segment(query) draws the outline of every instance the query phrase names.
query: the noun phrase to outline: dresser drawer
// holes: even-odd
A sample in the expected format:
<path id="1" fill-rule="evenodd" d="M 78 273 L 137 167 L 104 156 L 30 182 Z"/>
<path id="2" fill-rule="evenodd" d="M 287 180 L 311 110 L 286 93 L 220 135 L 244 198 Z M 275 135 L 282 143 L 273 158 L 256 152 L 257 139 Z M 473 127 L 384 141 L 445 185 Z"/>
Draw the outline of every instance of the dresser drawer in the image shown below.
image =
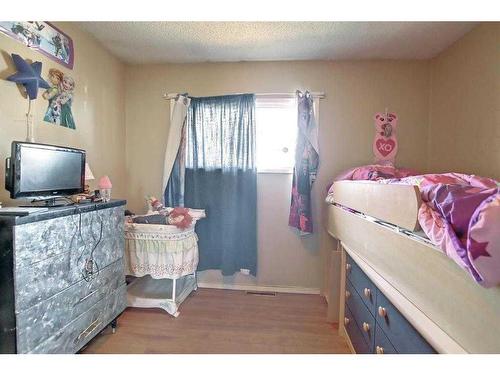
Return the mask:
<path id="1" fill-rule="evenodd" d="M 362 301 L 356 290 L 353 287 L 351 283 L 347 279 L 346 286 L 346 303 L 352 313 L 358 327 L 361 331 L 361 333 L 368 345 L 371 351 L 373 347 L 374 341 L 375 317 L 370 313 L 368 309 Z"/>
<path id="2" fill-rule="evenodd" d="M 376 324 L 375 331 L 375 338 L 374 353 L 377 354 L 397 354 L 396 350 L 381 328 L 380 325 Z"/>
<path id="3" fill-rule="evenodd" d="M 19 225 L 14 227 L 14 248 L 16 249 L 15 256 L 15 269 L 27 268 L 36 263 L 51 257 L 61 254 L 79 246 L 79 241 L 77 237 L 78 231 L 78 219 L 73 215 L 56 218 L 42 221 Z"/>
<path id="4" fill-rule="evenodd" d="M 28 352 L 57 332 L 70 322 L 88 310 L 99 301 L 108 297 L 116 290 L 125 285 L 124 270 L 123 260 L 121 259 L 106 267 L 100 271 L 97 277 L 89 282 L 82 280 L 61 292 L 16 315 L 17 325 L 17 347 L 20 352 Z"/>
<path id="5" fill-rule="evenodd" d="M 124 233 L 124 207 L 107 208 L 107 209 L 77 214 L 31 223 L 19 225 L 14 227 L 15 268 L 17 269 L 27 267 L 44 260 L 74 249 L 78 249 L 85 244 L 95 244 L 101 235 L 101 222 L 103 223 L 102 232 L 102 239 L 115 237 L 117 233 Z"/>
<path id="6" fill-rule="evenodd" d="M 83 272 L 86 261 L 89 257 L 95 242 L 93 242 L 84 247 L 78 248 L 74 248 L 61 254 L 49 258 L 33 264 L 28 267 L 22 267 L 17 269 L 15 278 L 16 314 L 24 311 L 40 302 L 45 300 L 83 279 Z M 122 258 L 124 246 L 124 235 L 102 239 L 101 241 L 93 251 L 93 256 L 100 270 Z"/>
<path id="7" fill-rule="evenodd" d="M 371 314 L 375 316 L 376 312 L 376 304 L 375 300 L 376 296 L 376 286 L 346 252 L 347 257 L 346 262 L 346 275 L 349 280 L 357 291 L 361 298 L 363 302 L 368 308 Z"/>
<path id="8" fill-rule="evenodd" d="M 89 310 L 60 330 L 55 334 L 32 350 L 30 353 L 75 353 L 80 349 L 98 333 L 112 320 L 120 314 L 126 307 L 126 287 L 124 284 L 120 289 L 116 290 L 113 294 L 101 300 Z"/>
<path id="9" fill-rule="evenodd" d="M 365 340 L 363 336 L 362 332 L 358 326 L 348 306 L 346 305 L 344 315 L 345 313 L 344 326 L 354 349 L 357 354 L 371 354 L 371 349 L 369 345 Z"/>
<path id="10" fill-rule="evenodd" d="M 378 312 L 376 317 L 377 323 L 382 329 L 398 353 L 409 354 L 417 354 L 436 353 L 436 352 L 395 307 L 379 290 L 377 293 L 377 298 Z"/>

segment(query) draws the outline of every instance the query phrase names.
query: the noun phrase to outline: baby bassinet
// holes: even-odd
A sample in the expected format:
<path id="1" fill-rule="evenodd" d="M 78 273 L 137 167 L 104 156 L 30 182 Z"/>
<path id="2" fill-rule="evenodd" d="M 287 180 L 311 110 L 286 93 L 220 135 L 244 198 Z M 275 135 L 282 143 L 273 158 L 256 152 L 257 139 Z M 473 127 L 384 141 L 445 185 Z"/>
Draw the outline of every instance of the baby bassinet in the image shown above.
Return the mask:
<path id="1" fill-rule="evenodd" d="M 164 225 L 125 223 L 126 274 L 136 278 L 129 284 L 127 292 L 128 306 L 145 308 L 158 307 L 163 309 L 175 317 L 179 316 L 178 307 L 192 291 L 197 289 L 196 274 L 198 263 L 198 248 L 195 230 L 196 221 L 206 216 L 204 210 L 196 210 L 190 209 L 189 213 L 194 218 L 189 228 L 181 229 L 173 225 Z"/>

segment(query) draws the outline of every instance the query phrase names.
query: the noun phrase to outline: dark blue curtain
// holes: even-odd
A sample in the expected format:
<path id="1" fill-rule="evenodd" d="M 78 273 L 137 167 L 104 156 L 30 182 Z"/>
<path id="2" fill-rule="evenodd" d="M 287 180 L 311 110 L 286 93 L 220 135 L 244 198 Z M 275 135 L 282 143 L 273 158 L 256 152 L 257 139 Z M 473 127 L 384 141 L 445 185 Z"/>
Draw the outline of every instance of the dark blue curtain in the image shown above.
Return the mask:
<path id="1" fill-rule="evenodd" d="M 186 207 L 206 209 L 207 218 L 198 222 L 196 230 L 199 238 L 200 260 L 198 270 L 220 269 L 223 275 L 231 275 L 243 268 L 250 270 L 251 274 L 256 275 L 257 257 L 257 240 L 256 217 L 257 201 L 255 155 L 255 96 L 251 94 L 212 97 L 192 98 L 186 121 L 186 154 L 184 203 Z"/>

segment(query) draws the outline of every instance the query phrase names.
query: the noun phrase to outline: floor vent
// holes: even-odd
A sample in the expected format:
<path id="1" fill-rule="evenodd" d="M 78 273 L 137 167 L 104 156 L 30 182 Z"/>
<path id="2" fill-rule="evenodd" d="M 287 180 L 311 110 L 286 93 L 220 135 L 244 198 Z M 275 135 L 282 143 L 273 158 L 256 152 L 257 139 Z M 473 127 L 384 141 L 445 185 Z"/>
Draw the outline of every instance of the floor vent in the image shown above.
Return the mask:
<path id="1" fill-rule="evenodd" d="M 276 292 L 260 291 L 246 291 L 246 294 L 249 295 L 265 296 L 269 296 L 274 297 L 276 296 Z"/>

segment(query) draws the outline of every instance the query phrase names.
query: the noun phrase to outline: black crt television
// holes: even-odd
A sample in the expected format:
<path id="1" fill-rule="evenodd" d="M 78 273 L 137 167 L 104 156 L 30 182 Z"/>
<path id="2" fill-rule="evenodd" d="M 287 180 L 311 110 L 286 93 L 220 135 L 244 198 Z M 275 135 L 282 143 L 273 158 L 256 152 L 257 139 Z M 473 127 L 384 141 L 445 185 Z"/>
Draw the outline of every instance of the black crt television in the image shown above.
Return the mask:
<path id="1" fill-rule="evenodd" d="M 84 150 L 60 146 L 14 141 L 11 146 L 11 157 L 6 159 L 5 168 L 5 187 L 10 193 L 10 198 L 31 198 L 35 200 L 44 200 L 81 193 L 84 191 L 86 154 Z"/>

